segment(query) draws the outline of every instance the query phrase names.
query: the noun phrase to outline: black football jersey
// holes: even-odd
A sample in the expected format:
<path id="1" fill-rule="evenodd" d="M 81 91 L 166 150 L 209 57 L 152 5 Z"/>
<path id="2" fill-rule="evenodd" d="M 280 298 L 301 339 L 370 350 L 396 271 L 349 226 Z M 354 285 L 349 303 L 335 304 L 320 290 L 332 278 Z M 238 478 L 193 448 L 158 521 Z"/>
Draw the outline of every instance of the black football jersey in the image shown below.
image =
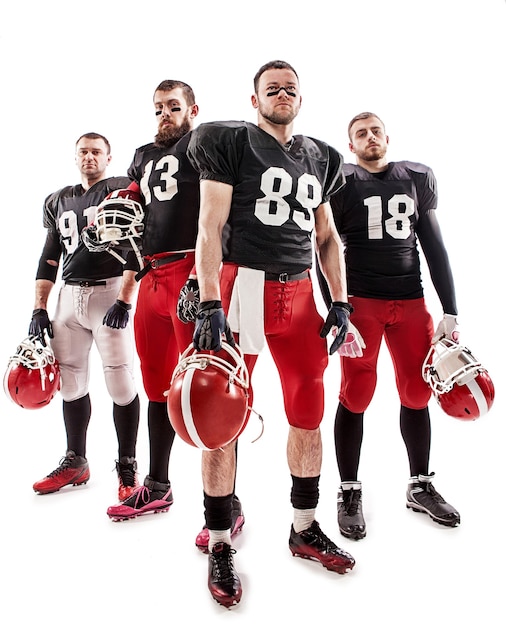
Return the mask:
<path id="1" fill-rule="evenodd" d="M 425 165 L 405 161 L 389 163 L 387 171 L 378 174 L 370 173 L 358 165 L 344 164 L 346 184 L 331 200 L 336 225 L 345 246 L 345 255 L 349 295 L 386 299 L 411 299 L 423 296 L 417 233 L 424 224 L 430 224 L 430 216 L 437 206 L 437 186 L 432 170 Z"/>
<path id="2" fill-rule="evenodd" d="M 188 155 L 203 179 L 220 181 L 233 186 L 231 211 L 223 235 L 223 248 L 224 260 L 255 269 L 278 273 L 297 273 L 312 266 L 312 234 L 314 226 L 314 213 L 322 202 L 326 202 L 343 185 L 342 158 L 338 151 L 321 141 L 301 135 L 295 135 L 290 146 L 282 146 L 275 138 L 252 123 L 236 121 L 203 123 L 193 132 L 188 149 Z"/>
<path id="3" fill-rule="evenodd" d="M 131 181 L 125 177 L 111 177 L 100 181 L 85 191 L 81 184 L 65 187 L 49 195 L 44 202 L 43 217 L 43 224 L 48 230 L 48 238 L 59 240 L 63 257 L 62 270 L 62 280 L 77 279 L 101 280 L 121 275 L 123 271 L 123 264 L 107 252 L 90 252 L 83 243 L 80 235 L 84 227 L 89 226 L 94 220 L 97 207 L 111 191 L 127 188 Z"/>
<path id="4" fill-rule="evenodd" d="M 139 184 L 145 203 L 145 211 L 143 241 L 143 254 L 148 255 L 166 252 L 194 250 L 197 236 L 199 204 L 199 179 L 198 174 L 188 159 L 186 151 L 191 132 L 170 147 L 156 147 L 152 142 L 137 149 L 128 172 L 129 178 Z"/>

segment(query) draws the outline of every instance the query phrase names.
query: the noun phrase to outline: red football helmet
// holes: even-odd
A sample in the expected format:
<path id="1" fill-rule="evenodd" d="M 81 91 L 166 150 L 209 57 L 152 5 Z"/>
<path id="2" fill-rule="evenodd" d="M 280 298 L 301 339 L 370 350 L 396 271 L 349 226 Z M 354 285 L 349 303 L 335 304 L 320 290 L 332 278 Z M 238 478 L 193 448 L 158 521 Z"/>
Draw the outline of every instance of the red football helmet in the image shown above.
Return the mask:
<path id="1" fill-rule="evenodd" d="M 196 351 L 191 344 L 181 356 L 173 374 L 170 387 L 166 393 L 169 418 L 176 433 L 188 444 L 206 450 L 218 449 L 235 440 L 245 427 L 249 417 L 248 397 L 249 375 L 243 359 L 243 354 L 238 346 L 232 347 L 224 341 L 221 350 L 216 353 Z"/>
<path id="2" fill-rule="evenodd" d="M 20 407 L 28 409 L 37 409 L 47 405 L 52 399 L 60 388 L 60 372 L 59 365 L 50 346 L 44 346 L 35 338 L 29 335 L 18 347 L 15 355 L 10 358 L 4 378 L 4 390 L 8 397 Z"/>
<path id="3" fill-rule="evenodd" d="M 492 406 L 495 392 L 493 383 L 486 369 L 476 359 L 468 348 L 460 345 L 446 338 L 442 338 L 432 346 L 423 364 L 422 373 L 424 379 L 430 386 L 438 403 L 445 413 L 452 417 L 463 420 L 474 420 L 488 412 Z"/>

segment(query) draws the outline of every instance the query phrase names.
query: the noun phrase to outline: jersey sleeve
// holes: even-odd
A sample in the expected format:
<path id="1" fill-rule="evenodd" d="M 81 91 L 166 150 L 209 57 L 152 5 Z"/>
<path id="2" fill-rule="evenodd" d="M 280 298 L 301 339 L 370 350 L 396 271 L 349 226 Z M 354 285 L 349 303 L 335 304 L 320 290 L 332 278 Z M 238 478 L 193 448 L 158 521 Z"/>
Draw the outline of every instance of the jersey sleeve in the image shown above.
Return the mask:
<path id="1" fill-rule="evenodd" d="M 322 201 L 325 202 L 329 201 L 330 197 L 337 193 L 342 188 L 345 183 L 345 179 L 343 171 L 343 157 L 336 149 L 331 146 L 328 147 L 329 153 L 329 159 L 328 174 L 325 187 L 323 190 L 323 197 Z"/>
<path id="2" fill-rule="evenodd" d="M 454 281 L 449 259 L 435 211 L 433 209 L 426 212 L 420 216 L 417 227 L 417 235 L 424 254 L 434 287 L 441 303 L 444 313 L 453 315 L 457 315 L 457 308 Z"/>
<path id="3" fill-rule="evenodd" d="M 130 180 L 139 183 L 141 179 L 142 175 L 141 167 L 142 165 L 142 148 L 138 148 L 135 152 L 131 163 L 127 171 L 127 175 Z"/>
<path id="4" fill-rule="evenodd" d="M 242 127 L 223 123 L 204 123 L 197 127 L 192 133 L 187 151 L 188 157 L 193 166 L 198 172 L 201 180 L 213 180 L 232 185 L 236 183 L 240 156 L 240 142 L 238 138 Z"/>

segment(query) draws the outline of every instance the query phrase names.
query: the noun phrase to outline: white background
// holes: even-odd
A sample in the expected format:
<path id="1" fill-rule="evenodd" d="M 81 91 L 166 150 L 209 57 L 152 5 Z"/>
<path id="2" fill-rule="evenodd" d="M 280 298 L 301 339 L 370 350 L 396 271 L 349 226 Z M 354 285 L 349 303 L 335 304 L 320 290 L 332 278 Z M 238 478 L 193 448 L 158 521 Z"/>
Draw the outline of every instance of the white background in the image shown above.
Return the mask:
<path id="1" fill-rule="evenodd" d="M 243 436 L 239 456 L 238 492 L 245 506 L 246 528 L 236 543 L 236 565 L 243 581 L 244 601 L 231 613 L 211 601 L 207 588 L 207 561 L 192 545 L 203 519 L 199 452 L 177 440 L 169 469 L 176 501 L 169 513 L 114 525 L 104 512 L 116 500 L 116 444 L 109 401 L 95 352 L 91 391 L 93 412 L 87 443 L 92 477 L 88 485 L 47 496 L 35 496 L 30 485 L 56 467 L 66 448 L 60 398 L 38 412 L 25 411 L 0 397 L 0 476 L 3 506 L 1 540 L 2 569 L 1 606 L 9 624 L 57 623 L 88 624 L 168 623 L 187 618 L 189 622 L 254 624 L 265 617 L 299 625 L 312 621 L 357 624 L 454 624 L 501 623 L 504 582 L 504 386 L 503 277 L 505 148 L 504 135 L 505 3 L 499 0 L 343 1 L 172 2 L 92 1 L 85 3 L 30 0 L 1 8 L 0 52 L 2 93 L 0 122 L 3 234 L 0 254 L 3 280 L 0 355 L 5 364 L 27 331 L 33 304 L 33 282 L 44 236 L 41 207 L 48 192 L 80 180 L 73 160 L 75 139 L 89 130 L 107 135 L 114 149 L 109 175 L 124 175 L 136 147 L 152 140 L 155 129 L 151 95 L 161 79 L 177 78 L 193 85 L 201 111 L 197 121 L 220 119 L 256 120 L 250 101 L 253 75 L 262 64 L 277 57 L 292 63 L 300 76 L 303 103 L 295 130 L 331 142 L 350 161 L 345 128 L 356 112 L 372 109 L 384 120 L 390 139 L 389 158 L 427 162 L 438 178 L 440 201 L 439 217 L 455 275 L 462 340 L 486 365 L 496 385 L 496 401 L 490 414 L 467 425 L 444 415 L 432 400 L 433 441 L 431 463 L 437 489 L 461 512 L 462 526 L 448 530 L 404 508 L 404 496 L 409 470 L 398 426 L 399 410 L 390 360 L 382 353 L 377 393 L 366 417 L 361 469 L 368 536 L 356 543 L 338 536 L 335 501 L 338 481 L 332 434 L 340 372 L 335 356 L 326 371 L 327 407 L 323 425 L 324 457 L 318 518 L 325 532 L 356 557 L 357 567 L 347 576 L 332 575 L 317 564 L 292 558 L 287 546 L 291 515 L 285 450 L 287 430 L 277 376 L 268 352 L 262 356 L 254 377 L 256 408 L 265 419 L 265 435 L 253 445 L 259 423 L 253 418 Z M 146 399 L 138 375 L 142 414 L 137 454 L 141 479 L 148 471 Z M 437 323 L 442 313 L 427 272 L 423 273 L 426 296 Z"/>

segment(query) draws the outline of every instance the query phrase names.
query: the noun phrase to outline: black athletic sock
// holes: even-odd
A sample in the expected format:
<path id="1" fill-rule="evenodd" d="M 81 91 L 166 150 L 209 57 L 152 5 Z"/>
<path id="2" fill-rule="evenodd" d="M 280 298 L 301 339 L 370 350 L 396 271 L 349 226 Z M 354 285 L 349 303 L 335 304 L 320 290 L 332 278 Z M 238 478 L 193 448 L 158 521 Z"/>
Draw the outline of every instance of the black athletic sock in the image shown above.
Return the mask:
<path id="1" fill-rule="evenodd" d="M 150 401 L 148 405 L 148 424 L 150 455 L 150 463 L 149 476 L 159 482 L 165 483 L 169 482 L 168 476 L 170 455 L 175 436 L 175 432 L 169 420 L 167 406 L 166 402 L 156 402 Z"/>
<path id="2" fill-rule="evenodd" d="M 336 455 L 341 481 L 357 481 L 361 448 L 363 437 L 363 425 L 364 413 L 354 413 L 348 410 L 343 404 L 339 403 L 336 414 L 334 428 L 334 438 Z"/>
<path id="3" fill-rule="evenodd" d="M 428 408 L 420 409 L 411 409 L 401 405 L 400 414 L 400 429 L 407 450 L 410 469 L 410 476 L 417 476 L 421 474 L 427 475 L 429 462 L 431 435 L 431 431 L 430 418 Z"/>
<path id="4" fill-rule="evenodd" d="M 215 530 L 226 530 L 232 527 L 232 504 L 233 494 L 217 497 L 209 496 L 204 491 L 204 505 L 206 526 L 210 529 Z"/>
<path id="5" fill-rule="evenodd" d="M 290 498 L 293 508 L 303 510 L 316 508 L 319 500 L 319 476 L 315 477 L 297 477 L 292 475 L 292 486 Z"/>
<path id="6" fill-rule="evenodd" d="M 91 415 L 91 403 L 89 393 L 81 398 L 68 402 L 63 400 L 63 415 L 67 438 L 67 450 L 73 450 L 79 456 L 86 458 L 86 446 L 87 430 Z"/>
<path id="7" fill-rule="evenodd" d="M 117 435 L 118 443 L 118 461 L 122 456 L 136 457 L 136 444 L 138 432 L 139 420 L 140 403 L 138 394 L 129 404 L 123 406 L 113 403 L 113 418 Z"/>

